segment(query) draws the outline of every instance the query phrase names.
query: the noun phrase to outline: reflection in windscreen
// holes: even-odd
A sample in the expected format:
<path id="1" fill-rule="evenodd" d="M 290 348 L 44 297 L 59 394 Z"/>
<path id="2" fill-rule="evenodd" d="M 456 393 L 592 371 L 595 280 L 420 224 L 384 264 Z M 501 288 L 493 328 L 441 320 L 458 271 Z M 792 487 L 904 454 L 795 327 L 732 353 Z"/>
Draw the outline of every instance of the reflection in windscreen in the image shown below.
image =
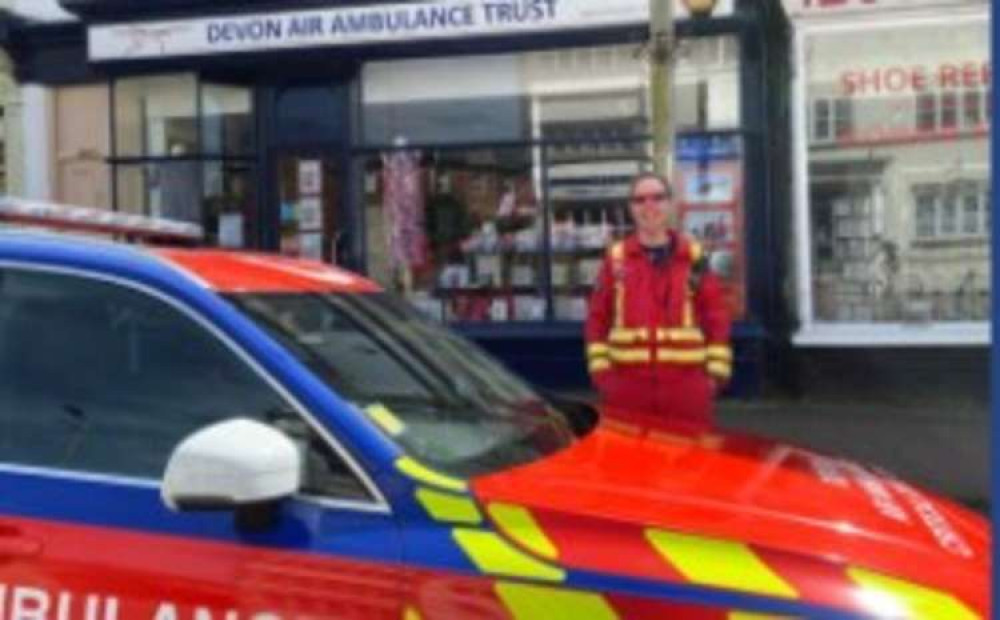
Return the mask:
<path id="1" fill-rule="evenodd" d="M 474 475 L 532 461 L 565 447 L 573 438 L 566 420 L 529 387 L 471 343 L 423 318 L 404 303 L 384 294 L 352 295 L 322 294 L 258 294 L 232 296 L 231 300 L 296 355 L 310 369 L 343 396 L 362 408 L 385 406 L 404 424 L 396 439 L 407 452 L 425 462 L 460 475 Z"/>

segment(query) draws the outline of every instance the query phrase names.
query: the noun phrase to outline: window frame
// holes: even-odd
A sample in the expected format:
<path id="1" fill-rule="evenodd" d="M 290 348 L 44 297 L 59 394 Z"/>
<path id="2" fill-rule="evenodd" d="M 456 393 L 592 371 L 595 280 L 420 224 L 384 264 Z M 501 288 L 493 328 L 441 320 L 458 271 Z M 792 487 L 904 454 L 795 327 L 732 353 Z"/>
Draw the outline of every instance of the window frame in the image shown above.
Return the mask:
<path id="1" fill-rule="evenodd" d="M 988 240 L 991 234 L 988 217 L 990 184 L 986 179 L 965 179 L 953 182 L 922 183 L 911 186 L 910 193 L 913 198 L 913 226 L 911 230 L 913 241 L 917 244 L 960 241 L 977 241 Z M 975 218 L 976 229 L 973 233 L 966 230 L 968 198 L 974 198 L 976 203 Z M 921 206 L 930 206 L 932 230 L 920 229 L 919 211 Z M 954 218 L 952 221 L 945 206 L 948 200 L 953 200 Z M 931 201 L 921 205 L 921 199 Z M 947 224 L 949 229 L 945 230 Z"/>
<path id="2" fill-rule="evenodd" d="M 0 272 L 15 270 L 80 278 L 124 288 L 166 304 L 185 317 L 218 342 L 280 397 L 317 434 L 358 480 L 371 497 L 370 501 L 347 499 L 297 493 L 294 497 L 299 500 L 324 507 L 370 513 L 392 514 L 391 506 L 373 478 L 332 433 L 275 377 L 262 366 L 254 357 L 211 321 L 189 305 L 165 292 L 125 277 L 84 268 L 43 264 L 28 261 L 0 259 Z M 159 488 L 163 481 L 139 477 L 72 470 L 33 465 L 23 465 L 0 461 L 0 472 L 27 473 L 57 478 L 110 483 L 145 488 Z"/>

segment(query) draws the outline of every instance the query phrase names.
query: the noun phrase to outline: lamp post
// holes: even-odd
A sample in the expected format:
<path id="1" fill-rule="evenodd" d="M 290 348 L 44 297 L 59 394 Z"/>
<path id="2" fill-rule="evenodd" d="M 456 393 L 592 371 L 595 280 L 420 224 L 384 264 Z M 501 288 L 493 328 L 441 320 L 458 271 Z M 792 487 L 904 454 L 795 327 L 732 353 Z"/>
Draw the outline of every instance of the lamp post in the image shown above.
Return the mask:
<path id="1" fill-rule="evenodd" d="M 673 126 L 673 61 L 674 39 L 674 0 L 650 0 L 650 72 L 651 122 L 653 138 L 653 167 L 654 171 L 669 178 L 673 172 L 674 135 Z"/>

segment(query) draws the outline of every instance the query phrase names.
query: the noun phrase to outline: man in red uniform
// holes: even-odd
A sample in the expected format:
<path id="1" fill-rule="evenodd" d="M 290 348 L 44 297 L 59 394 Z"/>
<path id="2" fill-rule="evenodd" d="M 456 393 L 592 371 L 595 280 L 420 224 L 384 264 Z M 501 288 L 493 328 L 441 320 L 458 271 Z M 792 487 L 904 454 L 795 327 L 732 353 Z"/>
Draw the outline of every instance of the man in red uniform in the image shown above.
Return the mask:
<path id="1" fill-rule="evenodd" d="M 713 428 L 713 397 L 731 376 L 732 354 L 729 343 L 730 319 L 718 277 L 707 269 L 707 260 L 697 242 L 668 225 L 673 197 L 668 181 L 652 173 L 643 173 L 633 181 L 630 194 L 630 209 L 637 232 L 609 248 L 592 295 L 585 332 L 589 370 L 602 398 L 607 415 L 620 421 L 650 428 L 698 432 Z"/>

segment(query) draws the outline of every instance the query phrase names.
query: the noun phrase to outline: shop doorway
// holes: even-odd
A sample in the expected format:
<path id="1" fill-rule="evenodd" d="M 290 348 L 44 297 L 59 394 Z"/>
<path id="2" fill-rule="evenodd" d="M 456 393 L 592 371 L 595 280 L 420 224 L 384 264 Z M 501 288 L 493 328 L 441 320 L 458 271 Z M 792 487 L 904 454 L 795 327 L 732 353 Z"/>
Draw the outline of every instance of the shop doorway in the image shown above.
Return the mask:
<path id="1" fill-rule="evenodd" d="M 272 158 L 279 217 L 279 249 L 282 254 L 340 265 L 348 265 L 349 255 L 346 241 L 347 223 L 343 201 L 345 197 L 341 157 L 328 151 L 288 148 L 276 150 Z"/>

